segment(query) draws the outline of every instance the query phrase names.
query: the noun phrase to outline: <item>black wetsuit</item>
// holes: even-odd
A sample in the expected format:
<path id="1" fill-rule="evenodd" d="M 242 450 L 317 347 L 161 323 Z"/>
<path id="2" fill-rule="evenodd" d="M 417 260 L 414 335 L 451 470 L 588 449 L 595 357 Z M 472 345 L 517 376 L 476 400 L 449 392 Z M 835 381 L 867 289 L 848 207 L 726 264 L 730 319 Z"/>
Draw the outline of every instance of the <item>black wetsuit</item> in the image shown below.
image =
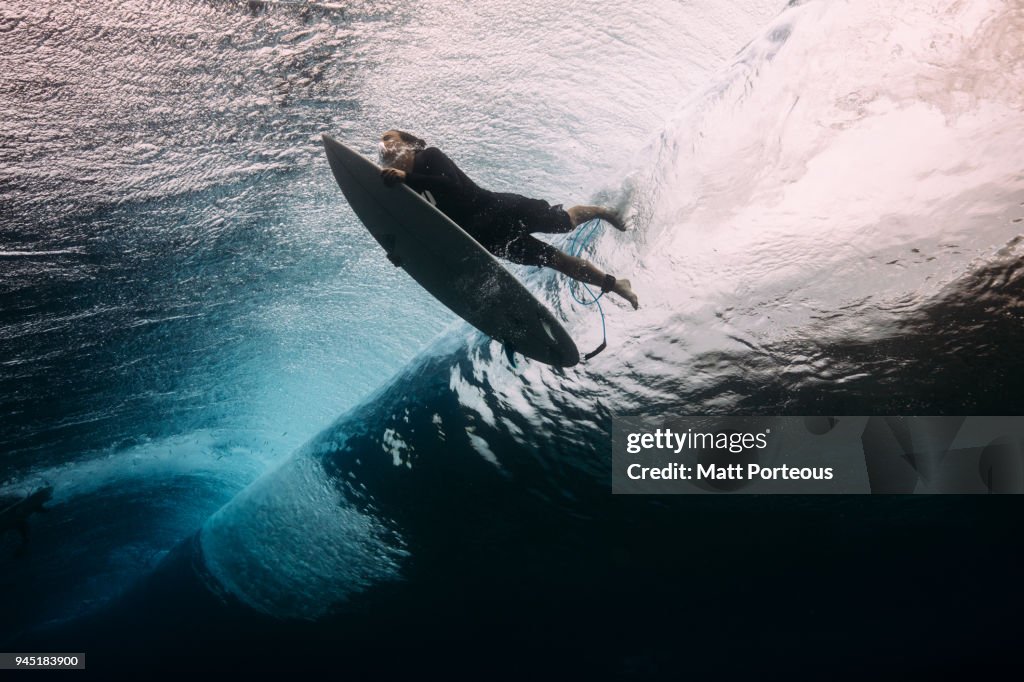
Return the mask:
<path id="1" fill-rule="evenodd" d="M 560 252 L 550 245 L 531 236 L 531 232 L 564 233 L 574 230 L 570 217 L 561 205 L 552 206 L 546 201 L 528 198 L 517 194 L 493 192 L 479 187 L 439 149 L 431 147 L 416 152 L 412 171 L 406 174 L 406 184 L 418 192 L 428 194 L 437 207 L 493 254 L 519 264 L 547 266 Z"/>

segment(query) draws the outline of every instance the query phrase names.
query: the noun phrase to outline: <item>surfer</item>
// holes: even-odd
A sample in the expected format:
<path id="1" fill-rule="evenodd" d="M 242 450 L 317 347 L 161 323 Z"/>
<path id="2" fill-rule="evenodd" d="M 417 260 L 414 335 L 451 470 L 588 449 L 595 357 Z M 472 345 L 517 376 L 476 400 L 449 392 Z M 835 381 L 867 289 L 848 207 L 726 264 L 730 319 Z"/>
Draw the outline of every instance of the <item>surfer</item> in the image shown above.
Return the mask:
<path id="1" fill-rule="evenodd" d="M 389 130 L 382 135 L 379 146 L 382 178 L 386 184 L 404 183 L 421 194 L 494 255 L 519 264 L 552 268 L 574 279 L 600 287 L 603 292 L 611 291 L 628 301 L 634 309 L 638 308 L 638 300 L 627 279 L 619 279 L 602 271 L 586 260 L 569 255 L 534 237 L 531 233 L 566 233 L 594 218 L 605 220 L 621 231 L 627 230 L 621 217 L 611 209 L 597 206 L 574 206 L 566 210 L 560 205 L 551 206 L 548 202 L 515 194 L 494 192 L 479 187 L 439 149 L 427 146 L 422 139 L 401 130 Z"/>

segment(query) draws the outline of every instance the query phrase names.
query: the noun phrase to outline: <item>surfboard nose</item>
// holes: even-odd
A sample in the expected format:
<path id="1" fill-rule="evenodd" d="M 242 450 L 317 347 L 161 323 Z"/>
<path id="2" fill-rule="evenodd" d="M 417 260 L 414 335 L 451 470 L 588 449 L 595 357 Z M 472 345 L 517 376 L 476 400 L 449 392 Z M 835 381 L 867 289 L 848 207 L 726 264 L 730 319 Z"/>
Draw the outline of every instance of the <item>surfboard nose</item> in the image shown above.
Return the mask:
<path id="1" fill-rule="evenodd" d="M 337 155 L 342 149 L 341 144 L 330 135 L 326 133 L 322 133 L 322 140 L 328 155 Z"/>
<path id="2" fill-rule="evenodd" d="M 328 162 L 336 178 L 348 175 L 345 160 L 351 152 L 342 144 L 327 133 L 323 133 L 322 138 Z"/>

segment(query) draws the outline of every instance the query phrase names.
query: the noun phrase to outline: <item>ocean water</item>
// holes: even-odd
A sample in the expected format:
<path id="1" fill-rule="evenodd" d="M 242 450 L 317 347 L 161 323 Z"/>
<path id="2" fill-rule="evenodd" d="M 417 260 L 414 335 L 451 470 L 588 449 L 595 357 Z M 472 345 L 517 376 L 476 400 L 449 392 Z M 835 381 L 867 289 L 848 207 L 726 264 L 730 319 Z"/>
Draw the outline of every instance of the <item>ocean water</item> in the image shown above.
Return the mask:
<path id="1" fill-rule="evenodd" d="M 748 670 L 812 652 L 805 665 L 832 658 L 853 638 L 864 643 L 846 673 L 967 665 L 1004 645 L 1005 634 L 959 633 L 957 623 L 1008 621 L 1021 601 L 1012 570 L 1021 518 L 1013 500 L 613 498 L 610 493 L 610 424 L 614 414 L 1021 414 L 1024 184 L 1024 7 L 1013 1 L 828 2 L 472 3 L 103 2 L 89 5 L 13 1 L 0 8 L 0 108 L 0 450 L 5 494 L 53 484 L 52 512 L 32 519 L 31 551 L 16 559 L 14 534 L 3 537 L 2 575 L 12 597 L 0 623 L 4 641 L 103 652 L 164 652 L 169 641 L 206 666 L 226 665 L 215 653 L 270 642 L 312 664 L 376 670 L 394 649 L 417 661 L 488 660 L 514 650 L 568 669 L 636 675 Z M 609 348 L 590 362 L 562 371 L 524 361 L 512 368 L 496 345 L 464 325 L 390 264 L 344 203 L 318 142 L 326 131 L 370 154 L 382 129 L 408 128 L 441 147 L 482 185 L 567 203 L 607 202 L 625 211 L 631 231 L 602 230 L 588 248 L 595 263 L 632 281 L 642 308 L 605 300 Z M 557 312 L 584 350 L 600 342 L 600 319 L 572 301 L 563 277 L 519 267 L 514 271 Z"/>

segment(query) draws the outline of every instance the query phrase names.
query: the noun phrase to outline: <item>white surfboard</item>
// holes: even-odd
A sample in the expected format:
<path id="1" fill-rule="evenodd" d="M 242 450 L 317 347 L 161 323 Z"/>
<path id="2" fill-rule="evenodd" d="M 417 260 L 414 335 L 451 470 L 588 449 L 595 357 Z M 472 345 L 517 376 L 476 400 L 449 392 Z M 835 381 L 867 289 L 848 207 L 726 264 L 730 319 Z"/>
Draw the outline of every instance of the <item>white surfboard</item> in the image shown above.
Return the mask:
<path id="1" fill-rule="evenodd" d="M 378 165 L 325 134 L 323 140 L 332 171 L 352 209 L 374 237 L 384 248 L 389 258 L 448 308 L 485 334 L 517 353 L 555 367 L 571 367 L 579 362 L 579 352 L 569 334 L 549 310 L 489 252 L 466 232 L 413 190 L 403 184 L 384 185 Z"/>

